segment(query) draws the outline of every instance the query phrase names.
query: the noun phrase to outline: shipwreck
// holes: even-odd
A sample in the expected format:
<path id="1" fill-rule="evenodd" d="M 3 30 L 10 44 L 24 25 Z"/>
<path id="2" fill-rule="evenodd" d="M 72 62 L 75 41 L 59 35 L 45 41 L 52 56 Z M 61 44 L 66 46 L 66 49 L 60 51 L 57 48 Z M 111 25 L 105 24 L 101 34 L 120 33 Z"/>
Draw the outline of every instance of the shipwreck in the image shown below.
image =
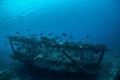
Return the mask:
<path id="1" fill-rule="evenodd" d="M 100 66 L 101 62 L 103 60 L 106 50 L 107 52 L 107 48 L 105 45 L 101 44 L 96 44 L 96 45 L 85 43 L 79 42 L 67 41 L 63 41 L 59 42 L 54 39 L 56 38 L 49 38 L 45 36 L 40 37 L 40 39 L 35 38 L 31 37 L 32 38 L 17 36 L 7 36 L 8 40 L 9 38 L 11 48 L 13 52 L 13 58 L 22 62 L 26 64 L 28 64 L 39 68 L 53 70 L 58 71 L 75 72 L 79 72 L 96 73 Z"/>

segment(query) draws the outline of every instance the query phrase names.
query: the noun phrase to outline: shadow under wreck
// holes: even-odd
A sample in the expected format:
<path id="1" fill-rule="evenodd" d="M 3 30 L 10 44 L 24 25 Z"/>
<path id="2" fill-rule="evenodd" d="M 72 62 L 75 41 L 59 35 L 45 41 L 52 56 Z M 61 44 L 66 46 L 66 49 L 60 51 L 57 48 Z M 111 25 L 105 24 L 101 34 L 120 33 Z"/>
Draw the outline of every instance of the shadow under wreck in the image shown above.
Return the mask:
<path id="1" fill-rule="evenodd" d="M 86 44 L 81 42 L 65 41 L 59 42 L 57 41 L 53 38 L 51 38 L 44 36 L 41 37 L 40 40 L 36 38 L 32 38 L 17 36 L 8 36 L 13 53 L 13 58 L 22 62 L 28 65 L 30 65 L 41 69 L 45 69 L 60 72 L 75 73 L 79 73 L 83 75 L 86 74 L 86 75 L 95 74 L 99 74 L 100 66 L 101 62 L 103 59 L 104 55 L 107 50 L 107 48 L 105 45 L 101 44 L 94 45 L 92 44 Z"/>

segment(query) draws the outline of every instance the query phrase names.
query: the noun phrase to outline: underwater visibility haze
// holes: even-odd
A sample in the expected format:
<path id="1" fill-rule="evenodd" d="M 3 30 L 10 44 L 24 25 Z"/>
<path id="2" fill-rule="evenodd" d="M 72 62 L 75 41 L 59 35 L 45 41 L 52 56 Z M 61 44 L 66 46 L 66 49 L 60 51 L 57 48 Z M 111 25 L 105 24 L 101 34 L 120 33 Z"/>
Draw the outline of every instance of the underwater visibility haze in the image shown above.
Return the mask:
<path id="1" fill-rule="evenodd" d="M 0 76 L 0 80 L 116 80 L 120 80 L 120 62 L 119 64 L 120 56 L 120 0 L 0 0 L 0 57 L 1 61 L 8 63 L 5 63 L 0 62 Z M 91 55 L 86 55 L 82 57 L 77 61 L 77 56 L 82 56 L 82 52 L 78 55 L 79 49 L 86 52 L 91 54 Z M 103 67 L 98 69 L 98 67 L 96 71 L 93 70 L 93 63 L 98 64 Z M 31 65 L 32 69 L 29 69 L 26 67 L 22 68 L 24 64 L 23 63 L 27 65 Z M 92 52 L 99 53 L 99 55 L 92 55 Z M 53 63 L 57 61 L 61 63 L 53 65 Z M 45 60 L 42 62 L 47 64 L 42 64 L 41 58 Z M 63 75 L 64 73 L 71 76 L 71 77 Z M 72 66 L 71 68 L 71 64 L 75 64 L 75 68 Z M 4 63 L 5 68 L 1 67 Z M 46 74 L 39 73 L 43 71 Z M 89 77 L 88 79 L 81 76 Z M 15 50 L 11 47 L 15 46 Z M 54 54 L 56 53 L 62 54 L 63 55 Z M 89 58 L 91 62 L 88 64 Z M 45 62 L 47 59 L 49 63 Z M 24 73 L 25 76 L 20 75 Z M 43 76 L 49 77 L 47 79 Z M 102 45 L 96 45 L 100 43 Z M 68 62 L 70 67 L 68 68 Z M 17 70 L 13 70 L 13 66 L 15 69 Z M 11 67 L 13 71 L 11 73 Z M 9 76 L 6 78 L 3 76 Z M 16 55 L 17 53 L 22 53 Z M 49 68 L 45 66 L 50 66 Z M 27 53 L 28 47 L 29 49 Z M 53 62 L 49 61 L 53 60 Z M 119 67 L 115 68 L 119 65 Z M 34 67 L 37 69 L 33 69 Z M 43 69 L 47 69 L 47 71 Z M 77 72 L 78 70 L 78 74 L 76 74 Z M 12 43 L 13 40 L 13 45 Z M 99 71 L 99 76 L 98 74 Z"/>

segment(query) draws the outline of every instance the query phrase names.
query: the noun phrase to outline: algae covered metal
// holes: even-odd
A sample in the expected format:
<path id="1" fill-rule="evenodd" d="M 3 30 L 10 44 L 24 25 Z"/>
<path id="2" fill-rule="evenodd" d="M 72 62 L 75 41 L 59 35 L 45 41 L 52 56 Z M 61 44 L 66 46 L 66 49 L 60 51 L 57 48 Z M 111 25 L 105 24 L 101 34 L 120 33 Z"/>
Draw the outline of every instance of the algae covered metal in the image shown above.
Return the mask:
<path id="1" fill-rule="evenodd" d="M 101 62 L 107 49 L 108 48 L 104 45 L 102 44 L 98 45 L 100 44 L 95 45 L 91 44 L 86 44 L 81 42 L 65 41 L 58 41 L 54 38 L 50 38 L 45 36 L 40 37 L 40 39 L 35 38 L 31 38 L 18 36 L 8 36 L 13 53 L 13 58 L 17 60 L 21 61 L 26 64 L 27 64 L 40 68 L 52 70 L 58 71 L 75 72 L 88 72 L 93 73 L 97 72 L 97 68 L 98 69 Z"/>

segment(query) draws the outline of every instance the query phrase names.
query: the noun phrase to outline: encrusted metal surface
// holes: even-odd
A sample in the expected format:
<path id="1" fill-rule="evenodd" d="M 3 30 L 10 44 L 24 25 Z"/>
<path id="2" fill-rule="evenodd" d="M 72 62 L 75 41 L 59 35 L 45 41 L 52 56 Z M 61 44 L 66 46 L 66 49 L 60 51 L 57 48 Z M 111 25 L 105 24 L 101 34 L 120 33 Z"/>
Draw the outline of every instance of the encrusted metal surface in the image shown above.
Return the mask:
<path id="1" fill-rule="evenodd" d="M 79 72 L 85 70 L 83 71 L 93 72 L 93 70 L 90 70 L 96 68 L 100 63 L 104 56 L 104 54 L 107 49 L 105 45 L 97 45 L 87 44 L 80 42 L 75 42 L 65 41 L 59 42 L 54 39 L 53 39 L 46 37 L 41 37 L 41 39 L 39 40 L 36 38 L 31 38 L 15 36 L 8 36 L 8 38 L 10 41 L 11 47 L 13 51 L 14 54 L 13 55 L 14 58 L 19 60 L 25 63 L 38 67 L 52 70 L 61 71 L 75 72 Z M 96 67 L 94 68 L 92 68 L 90 69 L 90 67 Z M 89 67 L 87 66 L 91 66 Z"/>

